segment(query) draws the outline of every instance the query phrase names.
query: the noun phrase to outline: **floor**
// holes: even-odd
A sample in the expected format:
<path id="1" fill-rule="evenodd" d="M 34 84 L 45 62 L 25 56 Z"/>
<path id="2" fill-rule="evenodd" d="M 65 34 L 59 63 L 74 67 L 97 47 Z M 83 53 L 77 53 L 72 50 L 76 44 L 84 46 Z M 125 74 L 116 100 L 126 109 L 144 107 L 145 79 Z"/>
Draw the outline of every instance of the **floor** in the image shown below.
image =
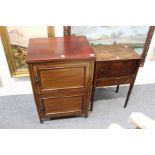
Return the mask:
<path id="1" fill-rule="evenodd" d="M 128 87 L 124 86 L 120 87 L 119 93 L 115 93 L 115 87 L 103 88 L 97 89 L 95 95 L 94 108 L 92 112 L 89 112 L 88 118 L 80 117 L 68 118 L 51 120 L 49 121 L 45 121 L 44 124 L 40 124 L 36 110 L 34 99 L 32 94 L 17 95 L 5 96 L 0 96 L 0 128 L 36 128 L 34 129 L 43 128 L 47 128 L 66 129 L 64 128 L 73 129 L 107 129 L 112 123 L 116 123 L 122 127 L 127 129 L 134 128 L 133 124 L 129 123 L 128 120 L 132 112 L 141 112 L 153 119 L 155 119 L 155 94 L 154 96 L 155 88 L 155 84 L 149 84 L 145 85 L 140 85 L 134 86 L 127 108 L 123 108 L 124 103 L 128 89 Z"/>

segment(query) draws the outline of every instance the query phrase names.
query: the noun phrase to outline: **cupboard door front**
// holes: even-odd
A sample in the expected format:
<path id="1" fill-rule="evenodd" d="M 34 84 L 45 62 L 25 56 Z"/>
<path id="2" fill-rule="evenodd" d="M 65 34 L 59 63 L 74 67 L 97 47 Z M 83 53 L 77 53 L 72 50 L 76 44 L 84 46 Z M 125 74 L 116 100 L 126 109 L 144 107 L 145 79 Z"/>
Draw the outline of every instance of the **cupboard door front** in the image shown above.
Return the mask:
<path id="1" fill-rule="evenodd" d="M 79 114 L 85 113 L 85 106 L 86 108 L 85 103 L 86 105 L 85 99 L 85 95 L 80 94 L 82 95 L 77 95 L 57 97 L 52 97 L 50 96 L 45 98 L 43 97 L 41 98 L 42 110 L 45 116 L 51 116 L 49 115 L 53 116 L 51 115 L 58 116 L 64 116 L 77 114 L 81 115 Z"/>
<path id="2" fill-rule="evenodd" d="M 89 64 L 84 65 L 72 66 L 73 65 L 69 66 L 64 64 L 64 66 L 48 66 L 40 67 L 42 66 L 37 67 L 35 72 L 36 77 L 35 77 L 38 84 L 39 90 L 40 93 L 55 90 L 67 89 L 86 88 L 87 86 L 89 75 L 89 68 L 88 70 Z"/>

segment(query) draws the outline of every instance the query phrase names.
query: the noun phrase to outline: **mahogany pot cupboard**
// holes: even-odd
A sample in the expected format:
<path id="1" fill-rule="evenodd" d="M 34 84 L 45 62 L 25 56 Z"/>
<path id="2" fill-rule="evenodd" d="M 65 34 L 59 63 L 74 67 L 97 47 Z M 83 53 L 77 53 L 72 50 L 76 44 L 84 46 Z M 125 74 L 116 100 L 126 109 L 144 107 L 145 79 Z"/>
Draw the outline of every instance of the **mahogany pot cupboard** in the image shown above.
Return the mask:
<path id="1" fill-rule="evenodd" d="M 66 116 L 83 116 L 87 117 L 90 106 L 90 101 L 92 89 L 93 74 L 94 70 L 95 56 L 94 52 L 85 37 L 60 37 L 56 38 L 50 38 L 30 39 L 29 43 L 27 56 L 26 61 L 27 62 L 31 80 L 34 96 L 39 117 L 42 124 L 44 120 L 55 117 Z"/>

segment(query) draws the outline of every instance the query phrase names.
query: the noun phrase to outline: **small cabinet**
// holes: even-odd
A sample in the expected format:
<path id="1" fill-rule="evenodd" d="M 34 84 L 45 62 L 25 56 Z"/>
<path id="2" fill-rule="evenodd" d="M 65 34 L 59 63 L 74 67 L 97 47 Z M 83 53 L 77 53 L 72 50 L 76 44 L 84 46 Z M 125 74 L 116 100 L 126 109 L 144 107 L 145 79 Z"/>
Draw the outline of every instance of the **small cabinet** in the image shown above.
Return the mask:
<path id="1" fill-rule="evenodd" d="M 93 48 L 96 54 L 95 73 L 93 85 L 93 90 L 91 104 L 91 110 L 93 109 L 93 105 L 95 88 L 98 87 L 110 86 L 117 85 L 116 93 L 117 91 L 118 93 L 119 85 L 124 84 L 130 84 L 129 90 L 127 96 L 124 106 L 124 108 L 127 106 L 128 102 L 136 77 L 140 65 L 141 59 L 141 58 L 133 49 L 129 47 L 125 47 L 121 45 L 99 46 L 101 45 L 97 46 L 94 46 Z"/>
<path id="2" fill-rule="evenodd" d="M 93 75 L 94 67 L 95 55 L 88 42 L 85 37 L 61 37 L 63 38 L 47 39 L 31 39 L 29 45 L 27 59 L 28 66 L 30 74 L 33 91 L 37 109 L 41 124 L 45 120 L 52 117 L 75 116 L 73 115 L 79 116 L 83 116 L 87 117 L 90 105 L 90 100 L 91 96 Z"/>

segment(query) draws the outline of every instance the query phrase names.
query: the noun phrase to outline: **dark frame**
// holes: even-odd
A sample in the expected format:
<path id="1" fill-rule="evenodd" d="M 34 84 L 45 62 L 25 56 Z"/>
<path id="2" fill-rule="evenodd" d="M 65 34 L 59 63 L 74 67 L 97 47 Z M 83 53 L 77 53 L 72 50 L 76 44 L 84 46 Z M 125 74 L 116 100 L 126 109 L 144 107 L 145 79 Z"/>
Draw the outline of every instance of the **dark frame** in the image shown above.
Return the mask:
<path id="1" fill-rule="evenodd" d="M 150 26 L 149 29 L 146 40 L 145 41 L 145 42 L 142 54 L 141 56 L 142 58 L 141 62 L 141 66 L 144 66 L 145 60 L 148 53 L 149 47 L 152 39 L 153 33 L 154 35 L 155 26 Z M 71 34 L 71 26 L 64 26 L 63 32 L 64 30 L 64 36 L 70 36 Z"/>

